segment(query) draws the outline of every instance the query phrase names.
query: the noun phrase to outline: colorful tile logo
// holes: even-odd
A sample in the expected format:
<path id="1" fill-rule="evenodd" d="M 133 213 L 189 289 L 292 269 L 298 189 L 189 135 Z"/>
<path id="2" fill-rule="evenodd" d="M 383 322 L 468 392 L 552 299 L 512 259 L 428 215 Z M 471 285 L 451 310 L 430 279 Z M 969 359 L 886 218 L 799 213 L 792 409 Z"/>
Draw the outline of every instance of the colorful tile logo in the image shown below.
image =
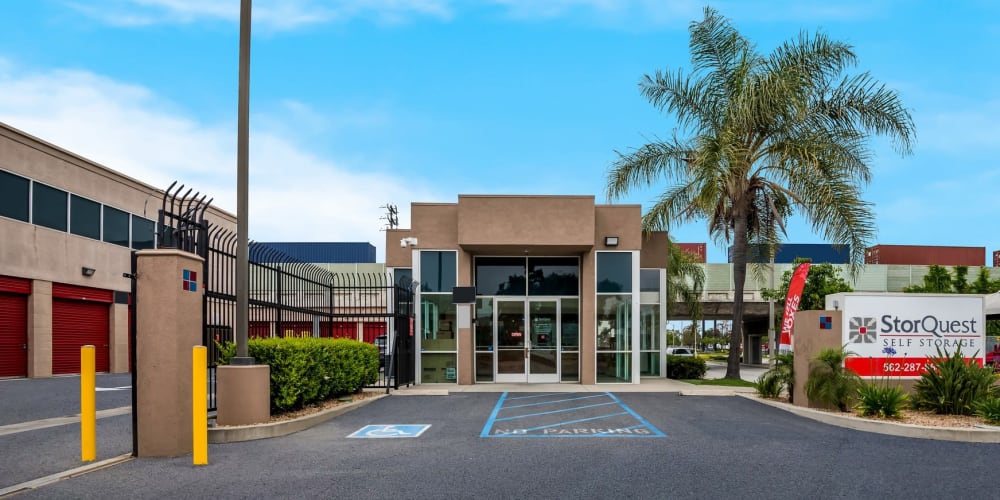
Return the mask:
<path id="1" fill-rule="evenodd" d="M 822 316 L 819 318 L 820 324 L 820 329 L 828 330 L 832 329 L 832 317 L 828 316 Z"/>
<path id="2" fill-rule="evenodd" d="M 185 269 L 183 272 L 183 276 L 182 289 L 187 291 L 196 292 L 197 290 L 197 272 Z"/>
<path id="3" fill-rule="evenodd" d="M 849 339 L 851 343 L 875 343 L 877 335 L 877 325 L 874 318 L 866 317 L 851 317 L 849 324 Z"/>

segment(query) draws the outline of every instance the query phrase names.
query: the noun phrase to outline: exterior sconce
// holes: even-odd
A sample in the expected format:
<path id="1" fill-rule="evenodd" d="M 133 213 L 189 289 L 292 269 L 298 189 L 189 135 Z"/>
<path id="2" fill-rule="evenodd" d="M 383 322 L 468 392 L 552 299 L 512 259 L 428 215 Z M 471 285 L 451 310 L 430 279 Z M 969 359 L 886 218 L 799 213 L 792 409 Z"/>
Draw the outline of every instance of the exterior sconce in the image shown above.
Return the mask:
<path id="1" fill-rule="evenodd" d="M 617 236 L 606 236 L 605 239 L 605 246 L 612 247 L 617 247 L 619 242 L 619 237 Z"/>
<path id="2" fill-rule="evenodd" d="M 82 275 L 86 277 L 90 277 L 94 275 L 96 270 L 93 268 L 86 267 L 82 267 L 81 271 Z"/>

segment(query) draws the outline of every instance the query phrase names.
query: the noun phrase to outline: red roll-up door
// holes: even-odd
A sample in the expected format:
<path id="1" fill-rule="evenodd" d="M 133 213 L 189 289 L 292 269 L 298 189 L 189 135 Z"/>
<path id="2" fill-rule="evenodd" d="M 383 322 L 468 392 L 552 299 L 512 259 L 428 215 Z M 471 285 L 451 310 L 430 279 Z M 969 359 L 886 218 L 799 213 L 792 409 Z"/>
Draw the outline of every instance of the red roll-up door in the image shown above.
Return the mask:
<path id="1" fill-rule="evenodd" d="M 52 304 L 52 374 L 74 374 L 80 372 L 80 348 L 85 345 L 95 345 L 95 363 L 97 372 L 109 372 L 109 315 L 110 307 L 108 303 L 89 301 L 54 298 Z"/>
<path id="2" fill-rule="evenodd" d="M 363 326 L 363 336 L 364 342 L 375 344 L 375 338 L 386 334 L 387 329 L 386 327 L 386 323 L 380 322 L 366 322 Z"/>
<path id="3" fill-rule="evenodd" d="M 248 337 L 251 338 L 258 339 L 269 338 L 271 335 L 271 323 L 266 321 L 250 321 L 248 327 Z"/>
<path id="4" fill-rule="evenodd" d="M 27 296 L 9 293 L 0 292 L 0 377 L 27 377 Z"/>
<path id="5" fill-rule="evenodd" d="M 280 336 L 285 338 L 292 337 L 311 337 L 313 330 L 313 322 L 281 322 L 281 331 Z"/>
<path id="6" fill-rule="evenodd" d="M 353 322 L 334 322 L 331 331 L 331 337 L 336 338 L 342 338 L 357 339 L 357 323 Z"/>

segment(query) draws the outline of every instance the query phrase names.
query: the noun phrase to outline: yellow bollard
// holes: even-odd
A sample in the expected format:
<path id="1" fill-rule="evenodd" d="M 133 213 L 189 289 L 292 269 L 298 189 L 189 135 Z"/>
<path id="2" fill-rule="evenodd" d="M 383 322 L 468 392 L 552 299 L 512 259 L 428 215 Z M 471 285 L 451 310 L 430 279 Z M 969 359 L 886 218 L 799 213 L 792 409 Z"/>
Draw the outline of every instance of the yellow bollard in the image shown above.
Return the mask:
<path id="1" fill-rule="evenodd" d="M 91 345 L 81 346 L 80 382 L 81 448 L 81 461 L 92 461 L 96 459 L 96 418 L 95 373 L 95 347 Z"/>
<path id="2" fill-rule="evenodd" d="M 192 351 L 192 437 L 193 465 L 208 465 L 207 396 L 207 348 L 203 346 L 193 346 Z"/>

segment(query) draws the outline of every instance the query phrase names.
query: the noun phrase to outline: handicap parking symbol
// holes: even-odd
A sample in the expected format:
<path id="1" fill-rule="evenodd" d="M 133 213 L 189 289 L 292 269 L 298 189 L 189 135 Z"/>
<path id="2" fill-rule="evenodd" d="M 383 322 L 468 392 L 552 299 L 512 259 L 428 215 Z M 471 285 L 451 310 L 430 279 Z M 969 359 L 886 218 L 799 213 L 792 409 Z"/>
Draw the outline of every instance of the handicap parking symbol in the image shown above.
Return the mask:
<path id="1" fill-rule="evenodd" d="M 430 424 L 402 425 L 368 425 L 347 436 L 349 438 L 413 438 L 418 437 L 431 426 Z"/>

